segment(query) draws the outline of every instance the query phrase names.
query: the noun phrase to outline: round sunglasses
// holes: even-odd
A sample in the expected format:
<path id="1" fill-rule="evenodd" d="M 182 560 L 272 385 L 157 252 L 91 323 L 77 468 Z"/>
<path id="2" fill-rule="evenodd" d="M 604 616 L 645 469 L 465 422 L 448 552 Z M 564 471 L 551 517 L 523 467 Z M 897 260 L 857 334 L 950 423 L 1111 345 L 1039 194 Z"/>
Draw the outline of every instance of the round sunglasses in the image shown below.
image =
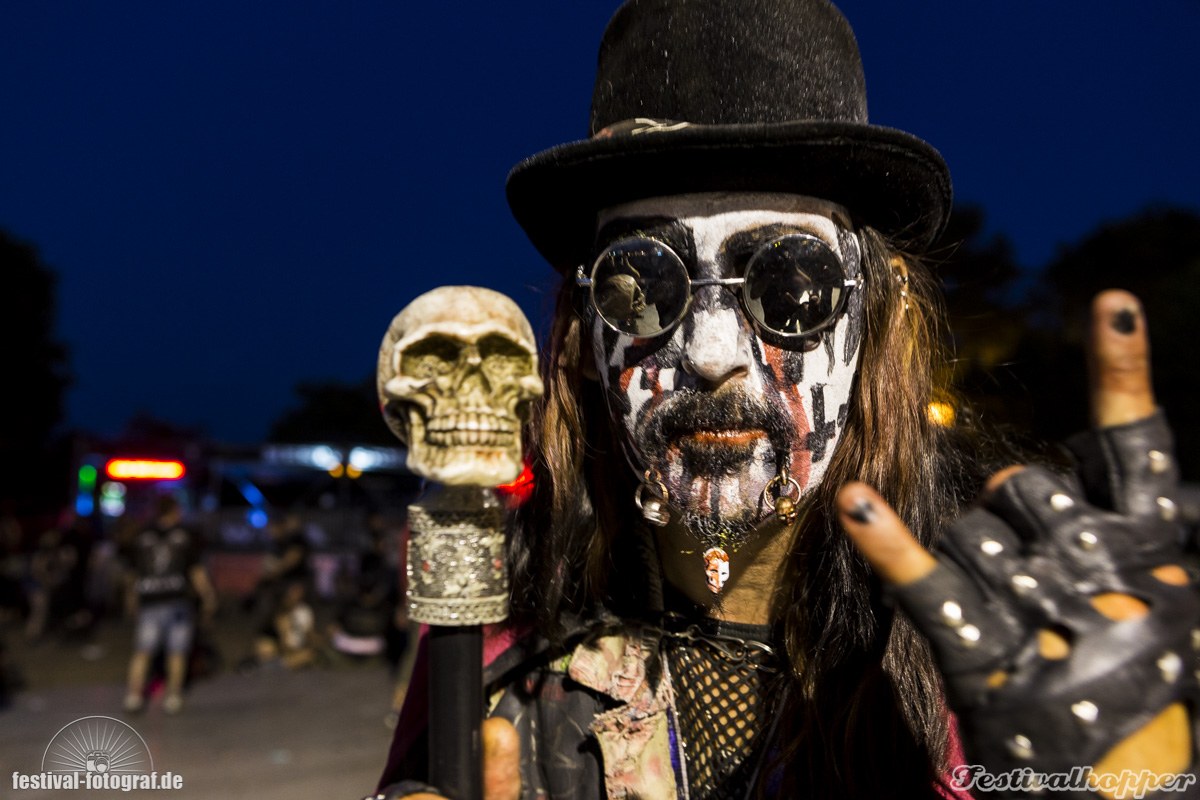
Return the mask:
<path id="1" fill-rule="evenodd" d="M 742 278 L 692 279 L 682 259 L 669 245 L 649 237 L 624 238 L 609 244 L 594 262 L 590 275 L 585 275 L 582 264 L 577 270 L 576 285 L 588 288 L 592 304 L 603 321 L 614 330 L 634 337 L 651 338 L 671 330 L 686 316 L 695 287 L 717 285 L 741 288 L 741 302 L 752 321 L 767 332 L 782 338 L 806 337 L 825 329 L 839 317 L 850 291 L 860 283 L 861 275 L 848 279 L 841 259 L 825 241 L 806 233 L 791 233 L 772 240 L 757 250 L 748 262 Z"/>

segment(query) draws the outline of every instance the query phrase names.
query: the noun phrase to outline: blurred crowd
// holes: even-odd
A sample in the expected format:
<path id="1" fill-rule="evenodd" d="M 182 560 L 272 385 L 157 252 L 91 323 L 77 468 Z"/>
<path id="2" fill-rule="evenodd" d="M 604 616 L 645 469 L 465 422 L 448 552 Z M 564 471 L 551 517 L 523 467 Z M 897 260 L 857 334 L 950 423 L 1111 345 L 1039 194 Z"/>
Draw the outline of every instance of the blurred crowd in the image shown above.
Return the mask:
<path id="1" fill-rule="evenodd" d="M 136 713 L 158 697 L 167 713 L 181 712 L 187 684 L 223 669 L 239 671 L 325 669 L 374 662 L 389 669 L 396 687 L 384 717 L 393 722 L 403 695 L 400 668 L 411 635 L 403 601 L 403 530 L 379 514 L 370 516 L 353 552 L 338 553 L 333 581 L 318 586 L 313 540 L 300 513 L 282 512 L 268 522 L 269 544 L 265 552 L 250 553 L 256 575 L 247 592 L 218 594 L 208 569 L 211 555 L 174 498 L 164 496 L 155 508 L 121 518 L 101 534 L 88 519 L 64 510 L 53 523 L 33 532 L 8 513 L 0 517 L 0 710 L 10 704 L 23 685 L 22 673 L 31 674 L 52 644 L 76 647 L 84 654 L 78 669 L 88 669 L 87 650 L 98 637 L 112 640 L 113 631 L 128 632 L 125 712 Z M 17 648 L 24 654 L 19 665 L 13 653 Z"/>
<path id="2" fill-rule="evenodd" d="M 72 511 L 63 511 L 54 525 L 42 531 L 27 543 L 22 527 L 15 517 L 6 514 L 0 521 L 0 620 L 20 620 L 25 637 L 34 641 L 50 631 L 84 635 L 105 611 L 111 597 L 112 584 L 104 585 L 114 577 L 107 571 L 112 548 L 97 547 L 90 521 L 78 518 Z"/>

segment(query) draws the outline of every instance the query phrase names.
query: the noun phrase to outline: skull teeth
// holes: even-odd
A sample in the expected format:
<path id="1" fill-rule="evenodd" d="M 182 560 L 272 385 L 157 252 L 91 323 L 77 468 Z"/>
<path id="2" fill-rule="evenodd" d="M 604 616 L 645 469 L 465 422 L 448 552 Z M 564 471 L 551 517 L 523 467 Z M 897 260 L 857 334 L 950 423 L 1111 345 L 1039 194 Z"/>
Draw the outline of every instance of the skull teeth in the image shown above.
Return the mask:
<path id="1" fill-rule="evenodd" d="M 476 445 L 503 447 L 510 446 L 515 441 L 516 427 L 513 420 L 487 413 L 464 412 L 438 416 L 429 420 L 426 430 L 426 440 L 429 444 L 437 446 Z"/>
<path id="2" fill-rule="evenodd" d="M 445 432 L 429 432 L 426 437 L 426 441 L 431 445 L 440 446 L 476 445 L 494 447 L 506 447 L 512 444 L 515 438 L 512 433 L 477 431 L 456 431 Z"/>

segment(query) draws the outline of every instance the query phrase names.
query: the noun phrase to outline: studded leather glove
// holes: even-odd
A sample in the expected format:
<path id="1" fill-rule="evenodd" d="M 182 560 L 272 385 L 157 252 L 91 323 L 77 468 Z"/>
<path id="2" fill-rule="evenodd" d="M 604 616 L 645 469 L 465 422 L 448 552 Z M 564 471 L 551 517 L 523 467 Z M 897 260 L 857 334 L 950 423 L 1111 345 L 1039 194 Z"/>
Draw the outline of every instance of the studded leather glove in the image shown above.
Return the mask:
<path id="1" fill-rule="evenodd" d="M 1178 484 L 1169 431 L 1160 413 L 1137 423 L 1090 432 L 1069 443 L 1079 460 L 1077 481 L 1032 466 L 1011 477 L 951 527 L 938 549 L 938 566 L 925 578 L 895 589 L 898 601 L 930 639 L 943 673 L 948 699 L 959 719 L 969 763 L 982 765 L 992 776 L 1026 768 L 1037 774 L 1069 773 L 1073 768 L 1094 765 L 1114 746 L 1174 704 L 1183 703 L 1192 715 L 1193 759 L 1197 738 L 1200 599 L 1194 569 L 1183 570 L 1182 530 L 1173 494 Z M 1148 614 L 1117 621 L 1098 610 L 1115 595 L 1120 602 L 1135 598 L 1148 606 Z M 1181 586 L 1158 578 L 1154 570 L 1175 564 L 1167 578 L 1186 579 Z M 1025 791 L 982 792 L 975 788 L 976 797 L 1027 796 Z M 1163 797 L 1194 797 L 1198 787 L 1185 792 L 1161 792 Z M 1095 797 L 1089 792 L 1055 792 L 1053 797 Z"/>

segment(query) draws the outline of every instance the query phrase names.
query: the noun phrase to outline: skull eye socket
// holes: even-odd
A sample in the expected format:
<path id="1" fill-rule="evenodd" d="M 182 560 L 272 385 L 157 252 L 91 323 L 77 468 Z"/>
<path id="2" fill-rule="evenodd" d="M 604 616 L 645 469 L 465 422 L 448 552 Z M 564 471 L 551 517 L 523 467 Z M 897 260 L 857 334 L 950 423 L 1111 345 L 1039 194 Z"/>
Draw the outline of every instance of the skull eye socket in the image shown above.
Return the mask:
<path id="1" fill-rule="evenodd" d="M 452 372 L 459 359 L 462 347 L 462 343 L 455 339 L 437 335 L 427 337 L 414 343 L 404 351 L 401 358 L 400 371 L 405 376 L 421 379 L 429 379 L 448 374 Z"/>
<path id="2" fill-rule="evenodd" d="M 501 335 L 493 334 L 481 338 L 477 345 L 482 364 L 482 368 L 490 380 L 511 378 L 532 373 L 533 369 L 532 358 L 529 352 L 510 339 Z"/>

